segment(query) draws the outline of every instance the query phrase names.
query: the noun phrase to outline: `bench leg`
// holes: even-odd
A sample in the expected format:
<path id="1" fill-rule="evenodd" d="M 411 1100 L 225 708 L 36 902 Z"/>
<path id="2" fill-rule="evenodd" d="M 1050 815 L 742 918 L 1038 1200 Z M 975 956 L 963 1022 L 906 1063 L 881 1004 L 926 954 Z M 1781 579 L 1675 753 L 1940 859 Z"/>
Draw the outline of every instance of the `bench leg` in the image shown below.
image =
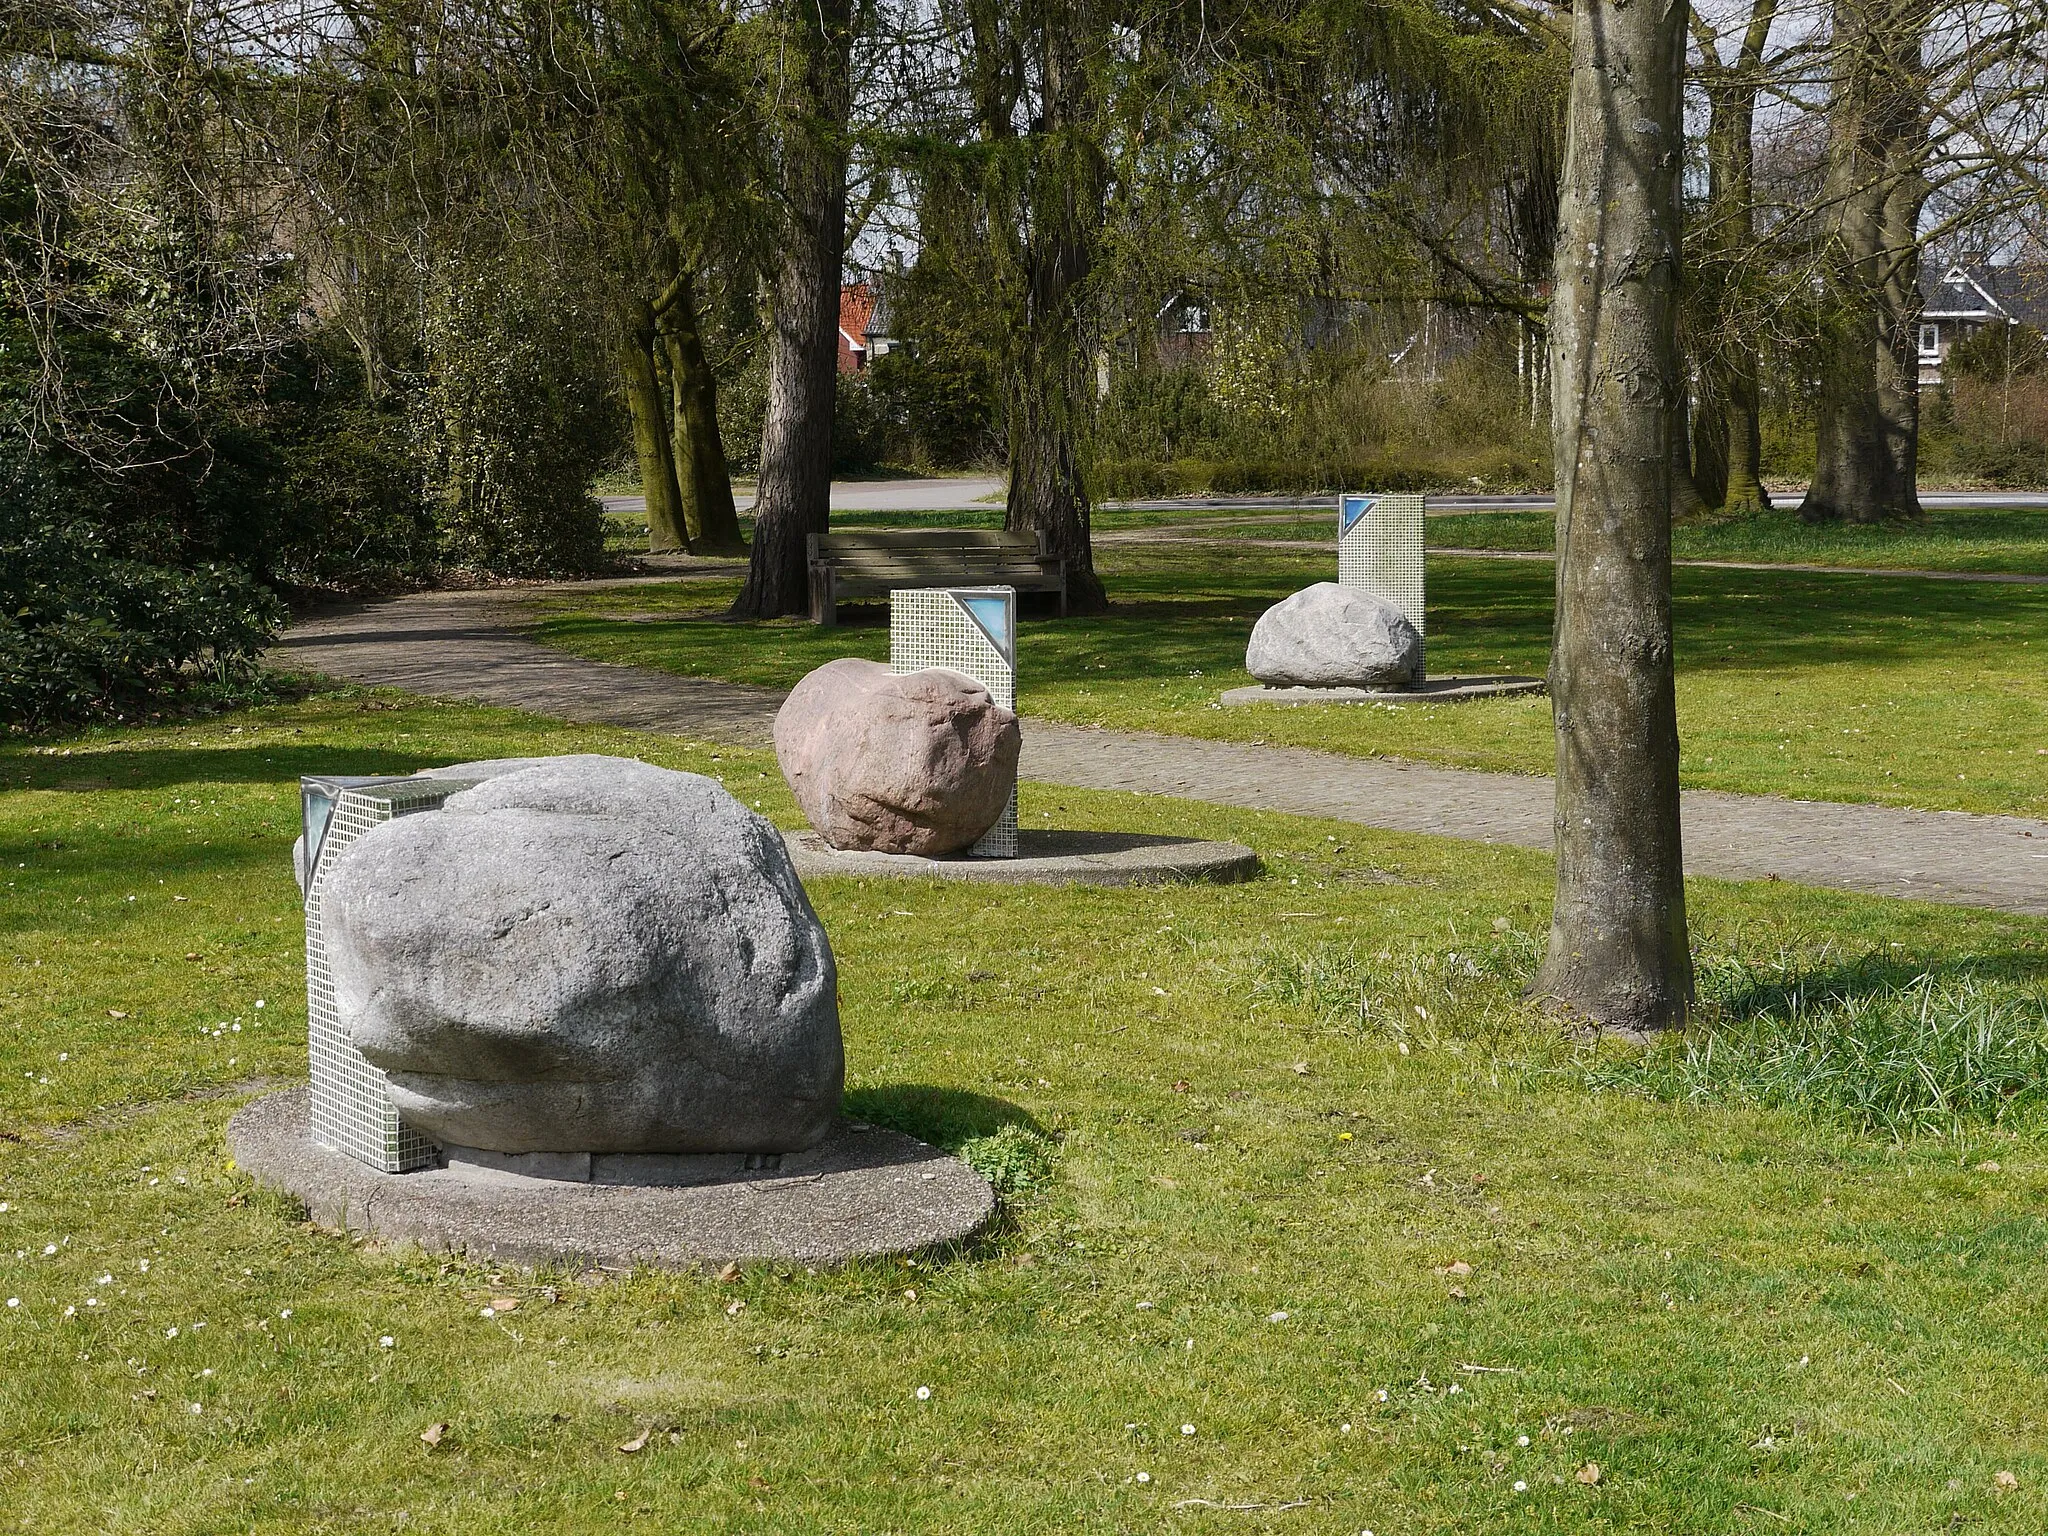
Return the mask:
<path id="1" fill-rule="evenodd" d="M 831 567 L 813 567 L 810 574 L 811 619 L 813 623 L 825 627 L 836 627 L 836 584 Z"/>

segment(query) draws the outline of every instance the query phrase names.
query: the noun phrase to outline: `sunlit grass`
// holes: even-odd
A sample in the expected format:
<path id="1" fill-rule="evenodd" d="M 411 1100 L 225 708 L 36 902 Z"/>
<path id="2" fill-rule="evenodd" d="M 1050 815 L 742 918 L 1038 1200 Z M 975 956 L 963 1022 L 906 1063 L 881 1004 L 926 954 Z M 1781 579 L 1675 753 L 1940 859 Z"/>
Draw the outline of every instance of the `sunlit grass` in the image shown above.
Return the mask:
<path id="1" fill-rule="evenodd" d="M 227 1165 L 221 1131 L 237 1103 L 305 1068 L 299 905 L 287 864 L 299 772 L 394 771 L 486 755 L 608 749 L 711 773 L 785 822 L 793 807 L 765 754 L 353 695 L 192 725 L 1 749 L 0 1203 L 0 1318 L 0 1495 L 9 1525 L 35 1531 L 784 1532 L 1360 1531 L 1862 1531 L 2042 1529 L 2048 1460 L 2031 1408 L 2048 1390 L 2044 1139 L 2031 1106 L 1950 1137 L 1866 1135 L 1808 1112 L 1587 1090 L 1585 1053 L 1519 1000 L 1546 921 L 1550 865 L 1541 855 L 1135 796 L 1025 788 L 1026 820 L 1234 837 L 1260 850 L 1268 875 L 1243 886 L 1060 891 L 834 879 L 811 887 L 840 962 L 852 1108 L 970 1151 L 1011 1191 L 1004 1222 L 963 1252 L 817 1272 L 766 1263 L 725 1284 L 704 1275 L 530 1276 L 354 1244 L 313 1230 Z M 2048 923 L 1765 884 L 1691 886 L 1699 943 L 1763 975 L 1881 949 L 1907 969 L 2039 983 Z"/>
<path id="2" fill-rule="evenodd" d="M 2048 814 L 2048 677 L 2048 589 L 1887 577 L 1681 568 L 1674 577 L 1683 780 L 1688 787 L 2025 815 Z M 1248 682 L 1243 649 L 1257 615 L 1285 594 L 1332 574 L 1331 557 L 1240 547 L 1106 546 L 1099 561 L 1116 606 L 1105 618 L 1063 621 L 1028 614 L 1020 626 L 1020 702 L 1026 716 L 1528 773 L 1548 772 L 1555 754 L 1550 704 L 1543 696 L 1433 705 L 1223 710 L 1220 692 Z M 539 638 L 590 657 L 782 688 L 836 655 L 887 656 L 879 604 L 830 631 L 796 621 L 747 626 L 723 621 L 733 587 L 699 583 L 557 597 L 546 608 Z M 1546 563 L 1437 559 L 1430 563 L 1429 663 L 1434 672 L 1542 674 L 1548 666 L 1553 576 Z"/>

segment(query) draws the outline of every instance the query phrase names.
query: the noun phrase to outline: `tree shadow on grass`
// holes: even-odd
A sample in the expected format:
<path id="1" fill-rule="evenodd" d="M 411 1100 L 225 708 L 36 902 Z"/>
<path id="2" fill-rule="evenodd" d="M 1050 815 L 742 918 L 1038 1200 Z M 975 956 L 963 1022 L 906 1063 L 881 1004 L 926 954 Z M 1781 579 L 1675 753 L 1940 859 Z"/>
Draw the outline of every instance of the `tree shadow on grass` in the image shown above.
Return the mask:
<path id="1" fill-rule="evenodd" d="M 245 748 L 129 748 L 90 749 L 73 758 L 36 757 L 25 752 L 0 753 L 0 764 L 13 775 L 3 788 L 83 792 L 152 790 L 203 783 L 273 783 L 294 786 L 301 775 L 404 776 L 459 760 L 446 755 L 370 746 L 342 747 L 329 743 L 310 743 L 302 747 L 269 742 Z"/>
<path id="2" fill-rule="evenodd" d="M 949 1153 L 956 1153 L 967 1144 L 1012 1126 L 1043 1139 L 1049 1135 L 1030 1113 L 1009 1102 L 966 1091 L 925 1084 L 892 1084 L 851 1090 L 844 1096 L 843 1111 L 848 1117 L 907 1134 Z"/>
<path id="3" fill-rule="evenodd" d="M 2035 983 L 2048 981 L 2048 954 L 2029 950 L 2007 950 L 1934 959 L 1875 950 L 1811 966 L 1794 965 L 1777 972 L 1747 961 L 1735 960 L 1719 978 L 1707 967 L 1699 990 L 1735 1019 L 1781 1014 L 1802 1005 L 1853 1003 L 1904 989 L 1927 978 L 1937 986 L 1968 982 Z"/>

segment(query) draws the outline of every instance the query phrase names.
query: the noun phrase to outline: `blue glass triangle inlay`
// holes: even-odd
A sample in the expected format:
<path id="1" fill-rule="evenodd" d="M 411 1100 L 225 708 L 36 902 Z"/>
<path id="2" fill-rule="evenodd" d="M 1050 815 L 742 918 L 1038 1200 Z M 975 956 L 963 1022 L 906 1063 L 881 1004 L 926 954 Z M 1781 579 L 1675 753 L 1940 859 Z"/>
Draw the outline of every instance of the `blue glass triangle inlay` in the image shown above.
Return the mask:
<path id="1" fill-rule="evenodd" d="M 1014 665 L 1010 636 L 1009 599 L 1005 596 L 971 596 L 956 594 L 956 600 L 987 637 L 1005 662 Z"/>
<path id="2" fill-rule="evenodd" d="M 1363 495 L 1345 495 L 1340 500 L 1340 535 L 1348 532 L 1375 506 L 1377 498 Z"/>

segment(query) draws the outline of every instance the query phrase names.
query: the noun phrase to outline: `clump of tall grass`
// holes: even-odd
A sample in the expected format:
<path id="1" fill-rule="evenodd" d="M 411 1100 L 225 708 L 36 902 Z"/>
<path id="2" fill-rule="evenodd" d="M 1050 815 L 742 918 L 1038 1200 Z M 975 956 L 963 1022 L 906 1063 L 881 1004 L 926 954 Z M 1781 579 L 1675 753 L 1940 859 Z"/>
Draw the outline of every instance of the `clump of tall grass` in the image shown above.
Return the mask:
<path id="1" fill-rule="evenodd" d="M 1922 1135 L 1960 1136 L 1970 1129 L 2001 1125 L 2037 1112 L 2048 1099 L 2048 990 L 2040 981 L 1927 971 L 1902 977 L 1880 957 L 1819 973 L 1757 967 L 1726 956 L 1702 961 L 1700 1011 L 1681 1037 L 1638 1054 L 1597 1056 L 1586 1074 L 1590 1088 L 1637 1092 L 1670 1102 L 1716 1102 L 1802 1110 L 1864 1132 L 1904 1139 Z"/>

